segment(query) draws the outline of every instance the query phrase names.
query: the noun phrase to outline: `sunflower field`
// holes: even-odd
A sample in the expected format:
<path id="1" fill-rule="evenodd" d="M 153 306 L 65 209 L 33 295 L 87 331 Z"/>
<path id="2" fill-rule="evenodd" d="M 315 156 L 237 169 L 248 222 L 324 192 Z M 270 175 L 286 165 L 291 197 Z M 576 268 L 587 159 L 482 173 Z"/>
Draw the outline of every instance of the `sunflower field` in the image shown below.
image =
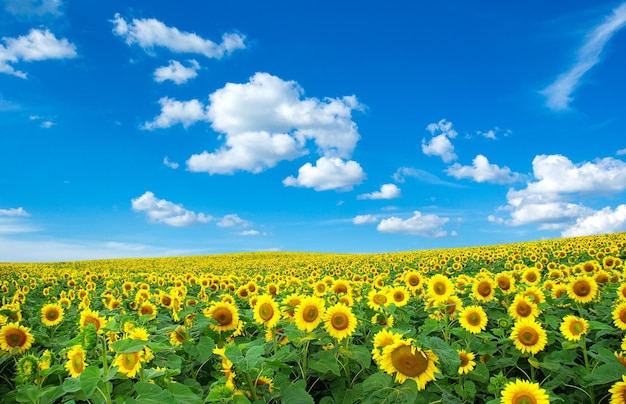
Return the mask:
<path id="1" fill-rule="evenodd" d="M 626 233 L 479 247 L 375 254 L 250 253 L 151 259 L 129 259 L 48 263 L 0 263 L 0 402 L 7 403 L 310 403 L 516 403 L 626 403 Z"/>

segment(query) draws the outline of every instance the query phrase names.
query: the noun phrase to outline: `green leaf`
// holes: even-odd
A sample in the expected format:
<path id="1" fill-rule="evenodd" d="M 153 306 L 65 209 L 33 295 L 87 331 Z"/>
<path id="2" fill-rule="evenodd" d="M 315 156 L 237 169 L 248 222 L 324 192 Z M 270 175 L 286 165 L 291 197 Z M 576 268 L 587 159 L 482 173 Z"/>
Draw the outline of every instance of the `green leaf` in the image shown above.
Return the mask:
<path id="1" fill-rule="evenodd" d="M 175 402 L 179 403 L 194 404 L 202 404 L 203 402 L 198 395 L 197 395 L 187 386 L 183 384 L 177 383 L 172 383 L 168 385 L 168 390 L 171 392 Z"/>
<path id="2" fill-rule="evenodd" d="M 625 369 L 619 362 L 616 358 L 614 363 L 606 363 L 597 367 L 592 373 L 583 377 L 583 382 L 580 384 L 585 387 L 589 386 L 607 384 L 612 383 L 616 381 L 621 379 L 624 374 Z"/>
<path id="3" fill-rule="evenodd" d="M 81 389 L 87 396 L 91 396 L 94 392 L 98 383 L 102 380 L 100 373 L 100 368 L 96 366 L 89 366 L 83 370 L 78 379 L 80 384 Z"/>
<path id="4" fill-rule="evenodd" d="M 33 403 L 37 402 L 39 394 L 39 390 L 37 386 L 33 384 L 29 385 L 18 385 L 17 390 L 16 401 L 20 402 L 29 403 Z"/>
<path id="5" fill-rule="evenodd" d="M 178 356 L 174 354 L 169 354 L 166 359 L 166 363 L 168 368 L 173 369 L 180 369 L 182 365 L 182 359 Z"/>
<path id="6" fill-rule="evenodd" d="M 79 380 L 76 378 L 66 378 L 64 381 L 62 386 L 64 391 L 68 393 L 73 393 L 81 389 Z"/>
<path id="7" fill-rule="evenodd" d="M 306 391 L 305 387 L 305 383 L 300 379 L 298 382 L 290 385 L 282 392 L 281 403 L 288 404 L 314 404 L 314 400 L 312 396 Z"/>
<path id="8" fill-rule="evenodd" d="M 489 380 L 489 371 L 487 367 L 483 364 L 479 362 L 477 362 L 475 367 L 474 370 L 469 373 L 469 378 L 480 383 L 487 383 Z"/>
<path id="9" fill-rule="evenodd" d="M 225 349 L 225 354 L 226 358 L 232 362 L 236 366 L 240 367 L 244 360 L 245 360 L 239 347 L 235 345 L 228 345 Z"/>
<path id="10" fill-rule="evenodd" d="M 385 373 L 380 372 L 371 375 L 362 383 L 364 395 L 368 395 L 375 392 L 379 392 L 386 388 L 390 387 L 393 382 L 391 376 Z"/>
<path id="11" fill-rule="evenodd" d="M 148 341 L 139 340 L 127 338 L 117 341 L 113 342 L 111 345 L 112 349 L 117 353 L 129 353 L 136 352 L 142 349 L 147 345 Z"/>
<path id="12" fill-rule="evenodd" d="M 371 354 L 369 350 L 365 346 L 361 345 L 351 345 L 350 349 L 341 349 L 341 354 L 344 355 L 358 364 L 363 369 L 368 369 L 371 364 Z"/>
<path id="13" fill-rule="evenodd" d="M 173 397 L 170 391 L 165 390 L 161 389 L 158 385 L 142 381 L 138 381 L 134 386 L 135 390 L 138 394 L 137 398 L 137 402 L 144 404 L 163 404 L 163 402 L 174 402 Z"/>
<path id="14" fill-rule="evenodd" d="M 63 386 L 55 385 L 51 385 L 44 388 L 41 395 L 41 404 L 52 404 L 56 402 L 58 398 L 59 398 L 65 394 Z"/>
<path id="15" fill-rule="evenodd" d="M 213 354 L 212 352 L 215 347 L 215 342 L 210 338 L 206 336 L 202 336 L 199 340 L 197 347 L 198 355 L 198 360 L 201 362 L 205 362 L 211 358 Z"/>
<path id="16" fill-rule="evenodd" d="M 336 376 L 340 376 L 340 368 L 338 363 L 332 351 L 320 351 L 315 354 L 313 358 L 311 358 L 308 365 L 309 369 L 313 370 L 317 372 L 321 375 L 324 375 L 330 373 L 334 374 Z"/>
<path id="17" fill-rule="evenodd" d="M 246 353 L 245 357 L 247 366 L 247 370 L 255 368 L 260 368 L 264 359 L 263 357 L 264 351 L 263 347 L 257 346 L 252 346 Z"/>
<path id="18" fill-rule="evenodd" d="M 444 340 L 438 337 L 427 337 L 425 340 L 425 346 L 431 349 L 437 356 L 445 372 L 452 375 L 456 375 L 461 362 L 457 351 L 446 343 Z"/>

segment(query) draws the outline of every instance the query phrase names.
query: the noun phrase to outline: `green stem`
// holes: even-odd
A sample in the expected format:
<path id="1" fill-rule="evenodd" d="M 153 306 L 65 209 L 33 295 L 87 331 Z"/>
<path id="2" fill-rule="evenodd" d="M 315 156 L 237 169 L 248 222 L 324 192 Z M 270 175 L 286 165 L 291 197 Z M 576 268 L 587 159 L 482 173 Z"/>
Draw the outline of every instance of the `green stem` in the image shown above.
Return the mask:
<path id="1" fill-rule="evenodd" d="M 590 367 L 588 355 L 586 345 L 586 341 L 583 336 L 583 339 L 581 340 L 581 344 L 585 366 L 588 375 L 590 372 Z M 592 386 L 590 386 L 589 391 L 589 396 L 591 404 L 595 404 L 595 397 Z"/>
<path id="2" fill-rule="evenodd" d="M 245 372 L 246 381 L 250 389 L 250 392 L 252 396 L 253 401 L 257 401 L 258 399 L 256 392 L 256 383 L 253 383 L 249 373 Z"/>
<path id="3" fill-rule="evenodd" d="M 349 359 L 347 355 L 342 355 L 344 360 L 344 365 L 343 363 L 345 373 L 346 375 L 346 380 L 348 389 L 350 389 L 353 387 L 352 384 L 351 370 L 350 369 Z M 345 348 L 347 352 L 349 348 L 349 338 L 345 338 Z"/>

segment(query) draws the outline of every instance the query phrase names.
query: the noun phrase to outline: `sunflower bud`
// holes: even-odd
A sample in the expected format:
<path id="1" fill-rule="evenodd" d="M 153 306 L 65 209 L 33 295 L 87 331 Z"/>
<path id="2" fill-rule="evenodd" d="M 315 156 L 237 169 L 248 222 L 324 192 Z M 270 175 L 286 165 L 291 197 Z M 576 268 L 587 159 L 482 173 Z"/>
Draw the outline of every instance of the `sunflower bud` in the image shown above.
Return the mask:
<path id="1" fill-rule="evenodd" d="M 33 354 L 29 354 L 22 357 L 17 363 L 17 380 L 25 384 L 27 383 L 31 383 L 35 380 L 38 375 L 39 369 L 39 361 Z"/>
<path id="2" fill-rule="evenodd" d="M 93 350 L 97 344 L 97 332 L 95 324 L 91 323 L 87 323 L 83 328 L 81 332 L 81 344 L 84 350 L 89 351 Z"/>

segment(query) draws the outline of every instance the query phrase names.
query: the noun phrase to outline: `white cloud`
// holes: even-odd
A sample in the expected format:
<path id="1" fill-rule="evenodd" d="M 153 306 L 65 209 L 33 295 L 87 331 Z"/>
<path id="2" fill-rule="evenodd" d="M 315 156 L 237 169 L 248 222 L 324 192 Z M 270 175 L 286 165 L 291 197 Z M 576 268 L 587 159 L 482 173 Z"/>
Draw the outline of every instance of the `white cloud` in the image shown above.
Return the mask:
<path id="1" fill-rule="evenodd" d="M 616 152 L 617 155 L 626 155 L 626 148 L 622 149 L 621 149 Z"/>
<path id="2" fill-rule="evenodd" d="M 22 207 L 17 207 L 19 208 L 0 209 L 0 216 L 10 216 L 15 217 L 17 216 L 26 217 L 31 215 Z"/>
<path id="3" fill-rule="evenodd" d="M 562 232 L 562 237 L 571 237 L 618 232 L 622 232 L 626 231 L 626 204 L 621 204 L 613 211 L 609 206 L 603 209 L 585 217 L 578 218 L 575 224 Z"/>
<path id="4" fill-rule="evenodd" d="M 9 13 L 18 16 L 39 16 L 48 15 L 48 14 L 57 16 L 62 14 L 60 9 L 64 3 L 60 0 L 5 0 L 5 10 Z"/>
<path id="5" fill-rule="evenodd" d="M 374 216 L 370 214 L 365 214 L 367 215 L 359 215 L 355 216 L 352 220 L 353 223 L 357 225 L 364 224 L 369 224 L 378 222 L 378 219 Z"/>
<path id="6" fill-rule="evenodd" d="M 453 124 L 442 118 L 438 123 L 432 123 L 428 125 L 426 129 L 434 136 L 427 142 L 425 138 L 422 139 L 422 150 L 425 155 L 432 156 L 439 156 L 443 161 L 447 163 L 456 159 L 458 157 L 454 152 L 454 145 L 449 141 L 457 136 L 457 132 L 452 128 Z M 439 133 L 438 136 L 434 134 Z"/>
<path id="7" fill-rule="evenodd" d="M 427 183 L 441 185 L 443 185 L 460 188 L 466 187 L 452 182 L 444 181 L 435 175 L 428 172 L 424 170 L 410 167 L 400 167 L 393 175 L 392 177 L 396 182 L 403 183 L 406 181 L 406 177 L 413 177 L 420 181 Z"/>
<path id="8" fill-rule="evenodd" d="M 455 163 L 446 170 L 447 174 L 458 179 L 464 178 L 468 178 L 480 183 L 486 182 L 502 184 L 515 182 L 519 177 L 519 173 L 514 173 L 506 166 L 501 168 L 494 164 L 490 164 L 487 158 L 480 154 L 473 159 L 472 166 L 463 166 L 458 163 Z"/>
<path id="9" fill-rule="evenodd" d="M 141 196 L 131 200 L 133 210 L 140 212 L 145 212 L 151 222 L 167 224 L 174 227 L 180 227 L 189 226 L 198 223 L 206 223 L 212 220 L 211 216 L 201 213 L 197 214 L 184 208 L 181 204 L 176 204 L 163 199 L 157 199 L 152 192 L 148 191 Z"/>
<path id="10" fill-rule="evenodd" d="M 401 197 L 401 189 L 394 184 L 388 183 L 390 184 L 382 184 L 380 191 L 377 191 L 365 194 L 358 195 L 356 199 L 369 199 L 373 200 L 378 199 L 392 199 Z"/>
<path id="11" fill-rule="evenodd" d="M 141 129 L 150 130 L 168 128 L 177 124 L 181 123 L 185 129 L 199 121 L 206 121 L 207 117 L 204 105 L 199 100 L 195 99 L 187 101 L 179 101 L 166 97 L 162 97 L 159 101 L 161 108 L 161 113 L 150 122 L 145 122 Z"/>
<path id="12" fill-rule="evenodd" d="M 502 129 L 498 127 L 493 128 L 495 129 L 491 129 L 485 132 L 483 131 L 476 131 L 476 135 L 484 137 L 490 139 L 495 140 L 497 139 L 499 135 L 506 136 L 504 137 L 511 135 L 513 132 L 509 129 Z M 471 138 L 471 135 L 467 135 L 468 138 Z"/>
<path id="13" fill-rule="evenodd" d="M 600 56 L 606 44 L 614 34 L 623 28 L 626 24 L 626 3 L 622 3 L 620 6 L 613 10 L 613 13 L 609 16 L 603 22 L 588 33 L 584 43 L 578 51 L 577 60 L 570 69 L 559 76 L 556 81 L 541 92 L 547 97 L 547 105 L 550 109 L 557 110 L 566 110 L 573 99 L 571 95 L 578 86 L 580 81 L 584 74 L 596 65 L 600 60 Z"/>
<path id="14" fill-rule="evenodd" d="M 223 216 L 216 224 L 220 227 L 248 227 L 251 223 L 241 218 L 236 214 L 230 214 Z"/>
<path id="15" fill-rule="evenodd" d="M 433 214 L 427 215 L 423 215 L 418 211 L 414 211 L 414 215 L 406 220 L 394 216 L 383 220 L 377 225 L 377 230 L 381 232 L 408 234 L 434 238 L 447 236 L 448 232 L 443 229 L 443 225 L 450 220 L 447 218 L 442 218 Z"/>
<path id="16" fill-rule="evenodd" d="M 55 37 L 55 35 L 48 30 L 31 29 L 28 35 L 15 38 L 5 37 L 2 38 L 7 46 L 0 45 L 0 73 L 4 73 L 14 75 L 21 78 L 27 78 L 27 74 L 14 68 L 10 63 L 17 63 L 21 61 L 40 61 L 50 59 L 58 59 L 73 58 L 77 56 L 76 47 L 64 38 L 60 40 Z"/>
<path id="17" fill-rule="evenodd" d="M 173 169 L 177 169 L 179 166 L 180 165 L 176 162 L 173 162 L 169 160 L 167 156 L 165 158 L 164 156 L 163 164 Z"/>
<path id="18" fill-rule="evenodd" d="M 344 161 L 339 158 L 331 158 L 323 156 L 316 161 L 315 167 L 309 163 L 304 164 L 298 171 L 298 177 L 289 176 L 282 181 L 285 186 L 293 186 L 311 188 L 315 189 L 316 191 L 329 190 L 348 191 L 352 189 L 354 185 L 359 184 L 364 180 L 366 176 L 360 165 L 355 161 Z"/>
<path id="19" fill-rule="evenodd" d="M 197 77 L 200 66 L 196 60 L 189 60 L 190 67 L 186 67 L 176 60 L 170 60 L 168 65 L 157 68 L 154 73 L 154 80 L 157 82 L 163 82 L 167 80 L 171 80 L 176 84 L 181 84 L 185 83 L 191 79 Z"/>
<path id="20" fill-rule="evenodd" d="M 208 58 L 220 59 L 238 49 L 244 49 L 246 46 L 244 42 L 246 36 L 236 33 L 224 33 L 220 44 L 201 37 L 195 33 L 183 32 L 174 27 L 169 27 L 155 19 L 134 19 L 129 23 L 117 12 L 111 22 L 115 25 L 113 29 L 114 34 L 123 37 L 128 46 L 136 44 L 148 51 L 155 47 L 163 47 L 174 53 L 194 53 L 203 55 Z"/>
<path id="21" fill-rule="evenodd" d="M 533 161 L 533 174 L 536 181 L 528 181 L 525 188 L 520 190 L 510 189 L 507 194 L 508 205 L 500 209 L 510 212 L 510 219 L 502 220 L 494 217 L 491 221 L 504 223 L 513 226 L 537 223 L 542 230 L 566 229 L 563 234 L 571 234 L 593 224 L 609 224 L 603 218 L 610 216 L 608 211 L 597 212 L 583 204 L 570 201 L 576 195 L 608 195 L 623 192 L 626 188 L 626 163 L 612 158 L 605 158 L 594 161 L 575 164 L 563 155 L 537 155 Z"/>
<path id="22" fill-rule="evenodd" d="M 245 231 L 238 232 L 237 235 L 246 236 L 255 236 L 262 235 L 260 234 L 262 233 L 257 230 L 243 230 Z"/>
<path id="23" fill-rule="evenodd" d="M 210 104 L 207 110 L 207 117 L 215 131 L 225 134 L 225 144 L 217 150 L 191 156 L 187 163 L 189 170 L 207 172 L 211 174 L 231 174 L 239 170 L 257 173 L 274 166 L 280 161 L 293 159 L 307 154 L 306 144 L 308 140 L 313 140 L 320 154 L 325 157 L 349 158 L 360 138 L 356 125 L 352 120 L 352 111 L 364 109 L 354 96 L 320 99 L 303 97 L 304 92 L 295 81 L 286 81 L 266 73 L 257 73 L 245 84 L 229 83 L 209 96 Z"/>
<path id="24" fill-rule="evenodd" d="M 50 128 L 55 125 L 55 123 L 51 121 L 48 120 L 41 122 L 40 127 L 46 129 Z"/>
<path id="25" fill-rule="evenodd" d="M 279 162 L 285 160 L 292 160 L 307 153 L 292 136 L 283 133 L 273 134 L 266 132 L 246 132 L 227 136 L 225 146 L 214 152 L 210 153 L 206 151 L 191 156 L 186 163 L 189 170 L 193 172 L 206 172 L 210 174 L 231 174 L 238 170 L 244 170 L 254 173 L 258 173 L 273 167 Z"/>

